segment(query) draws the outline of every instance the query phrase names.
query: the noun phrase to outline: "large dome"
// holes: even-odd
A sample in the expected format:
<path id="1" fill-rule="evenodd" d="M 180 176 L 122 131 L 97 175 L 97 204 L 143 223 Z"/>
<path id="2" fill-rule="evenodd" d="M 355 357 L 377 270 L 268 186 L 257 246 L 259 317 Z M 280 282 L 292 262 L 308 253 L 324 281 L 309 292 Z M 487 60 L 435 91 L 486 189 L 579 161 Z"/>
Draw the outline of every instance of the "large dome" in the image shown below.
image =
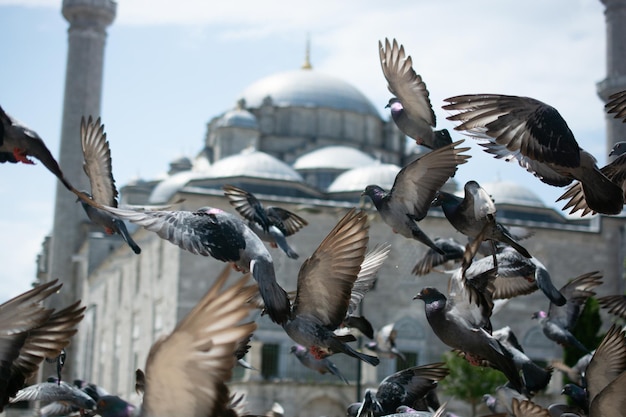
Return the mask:
<path id="1" fill-rule="evenodd" d="M 247 108 L 259 108 L 267 96 L 271 97 L 273 104 L 282 107 L 290 106 L 321 107 L 351 111 L 358 113 L 374 115 L 380 117 L 379 113 L 370 101 L 356 88 L 343 80 L 308 69 L 303 69 L 278 73 L 259 80 L 243 91 L 241 96 L 245 101 Z"/>
<path id="2" fill-rule="evenodd" d="M 364 152 L 352 147 L 342 146 L 327 146 L 315 150 L 301 156 L 294 162 L 293 166 L 296 170 L 319 169 L 323 168 L 344 169 L 350 169 L 359 167 L 365 165 L 372 165 L 376 160 Z"/>
<path id="3" fill-rule="evenodd" d="M 352 169 L 345 172 L 336 178 L 328 188 L 328 192 L 348 192 L 363 191 L 367 185 L 375 184 L 380 186 L 384 189 L 389 189 L 393 186 L 396 176 L 401 168 L 393 164 L 376 163 L 371 165 Z"/>
<path id="4" fill-rule="evenodd" d="M 303 178 L 293 168 L 269 154 L 252 149 L 245 149 L 240 153 L 227 157 L 215 162 L 208 170 L 205 176 L 213 178 L 223 178 L 241 176 L 254 177 L 299 182 L 303 182 Z"/>

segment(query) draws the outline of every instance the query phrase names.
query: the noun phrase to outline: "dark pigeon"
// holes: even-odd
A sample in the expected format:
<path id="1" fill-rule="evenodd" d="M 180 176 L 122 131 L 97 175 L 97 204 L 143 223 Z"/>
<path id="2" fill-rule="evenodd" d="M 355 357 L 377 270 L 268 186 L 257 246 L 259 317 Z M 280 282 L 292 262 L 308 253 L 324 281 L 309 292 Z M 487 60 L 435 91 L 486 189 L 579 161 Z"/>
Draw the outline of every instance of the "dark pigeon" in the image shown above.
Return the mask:
<path id="1" fill-rule="evenodd" d="M 454 148 L 464 141 L 459 141 L 430 152 L 424 155 L 402 168 L 396 177 L 392 189 L 387 192 L 377 185 L 368 185 L 362 194 L 369 196 L 372 200 L 383 221 L 391 227 L 394 233 L 398 233 L 407 238 L 418 240 L 439 253 L 444 254 L 419 227 L 417 223 L 425 217 L 437 192 L 456 171 L 458 165 L 465 163 L 471 156 L 460 153 L 469 150 L 469 148 Z"/>
<path id="2" fill-rule="evenodd" d="M 283 326 L 286 332 L 292 340 L 308 349 L 318 360 L 335 353 L 341 352 L 375 366 L 379 363 L 379 358 L 361 353 L 344 342 L 343 338 L 333 333 L 342 323 L 346 316 L 350 301 L 351 293 L 364 259 L 369 236 L 369 226 L 366 212 L 351 209 L 333 228 L 311 256 L 302 265 L 298 275 L 297 292 L 289 320 Z M 350 334 L 348 340 L 355 340 Z"/>
<path id="3" fill-rule="evenodd" d="M 600 169 L 605 176 L 621 188 L 626 197 L 626 142 L 621 141 L 615 144 L 608 156 L 617 156 L 614 160 Z M 568 199 L 568 201 L 562 210 L 566 210 L 571 207 L 570 215 L 582 210 L 581 217 L 590 213 L 595 215 L 595 211 L 590 208 L 586 201 L 584 191 L 581 182 L 576 182 L 568 188 L 566 192 L 556 200 L 559 201 Z"/>
<path id="4" fill-rule="evenodd" d="M 488 193 L 475 181 L 471 180 L 464 185 L 464 198 L 440 190 L 433 204 L 441 207 L 445 216 L 455 229 L 474 240 L 483 230 L 484 239 L 505 243 L 513 247 L 525 257 L 531 258 L 530 253 L 516 241 L 514 236 L 503 225 L 496 221 L 496 207 Z"/>
<path id="5" fill-rule="evenodd" d="M 388 83 L 388 89 L 395 97 L 391 98 L 387 106 L 391 111 L 391 115 L 397 127 L 406 135 L 415 140 L 417 144 L 435 149 L 451 144 L 452 140 L 449 133 L 446 129 L 440 130 L 434 130 L 436 123 L 436 118 L 430 102 L 428 90 L 420 75 L 416 73 L 412 67 L 412 58 L 405 55 L 404 47 L 395 40 L 391 43 L 386 38 L 384 46 L 379 40 L 379 51 L 380 61 L 383 73 Z"/>
<path id="6" fill-rule="evenodd" d="M 571 333 L 581 313 L 588 298 L 595 295 L 594 288 L 602 283 L 601 278 L 603 277 L 596 271 L 579 276 L 563 286 L 560 291 L 567 301 L 564 305 L 558 306 L 551 302 L 547 313 L 543 311 L 536 312 L 532 316 L 533 319 L 538 319 L 542 327 L 543 332 L 546 337 L 561 345 L 568 346 L 573 346 L 582 352 L 589 353 L 589 350 L 578 341 Z"/>
<path id="7" fill-rule="evenodd" d="M 317 359 L 304 347 L 296 344 L 291 347 L 290 351 L 304 366 L 317 372 L 320 374 L 325 374 L 329 373 L 338 377 L 347 384 L 349 384 L 348 380 L 343 376 L 335 364 L 327 358 Z"/>
<path id="8" fill-rule="evenodd" d="M 466 247 L 452 238 L 442 238 L 438 237 L 433 240 L 434 245 L 442 251 L 443 253 L 431 248 L 428 249 L 421 259 L 417 262 L 412 271 L 413 274 L 420 276 L 425 275 L 433 271 L 437 267 L 445 264 L 449 262 L 461 261 Z"/>
<path id="9" fill-rule="evenodd" d="M 112 172 L 111 152 L 104 128 L 99 118 L 94 122 L 90 116 L 88 120 L 81 118 L 80 132 L 81 136 L 81 143 L 84 159 L 83 168 L 90 182 L 91 192 L 83 192 L 90 198 L 100 204 L 118 208 L 118 192 Z M 103 227 L 106 234 L 119 234 L 135 253 L 139 254 L 141 250 L 131 237 L 123 221 L 103 210 L 96 208 L 79 198 L 82 206 L 91 221 Z"/>
<path id="10" fill-rule="evenodd" d="M 242 189 L 231 185 L 225 185 L 223 188 L 224 192 L 230 203 L 239 213 L 243 217 L 248 221 L 248 225 L 263 241 L 268 242 L 274 247 L 278 246 L 286 253 L 289 258 L 296 259 L 300 256 L 289 245 L 286 238 L 292 235 L 308 224 L 306 220 L 294 213 L 282 208 L 272 206 L 264 207 L 258 199 L 253 194 Z"/>
<path id="11" fill-rule="evenodd" d="M 625 201 L 622 189 L 603 174 L 597 166 L 595 158 L 580 147 L 564 119 L 555 108 L 533 98 L 492 94 L 459 95 L 444 100 L 450 104 L 443 106 L 444 109 L 459 112 L 447 118 L 462 123 L 454 129 L 467 132 L 472 136 L 485 141 L 480 145 L 485 147 L 485 151 L 507 161 L 517 160 L 519 164 L 546 184 L 562 187 L 570 184 L 575 179 L 581 183 L 586 201 L 590 209 L 603 214 L 619 214 Z"/>
<path id="12" fill-rule="evenodd" d="M 282 325 L 287 319 L 290 311 L 290 303 L 287 293 L 276 281 L 272 257 L 259 237 L 249 229 L 240 217 L 213 207 L 203 207 L 194 212 L 184 211 L 135 211 L 103 206 L 105 210 L 120 218 L 140 225 L 167 240 L 192 253 L 212 257 L 218 260 L 231 263 L 240 270 L 251 272 L 259 287 L 259 291 L 271 320 Z"/>

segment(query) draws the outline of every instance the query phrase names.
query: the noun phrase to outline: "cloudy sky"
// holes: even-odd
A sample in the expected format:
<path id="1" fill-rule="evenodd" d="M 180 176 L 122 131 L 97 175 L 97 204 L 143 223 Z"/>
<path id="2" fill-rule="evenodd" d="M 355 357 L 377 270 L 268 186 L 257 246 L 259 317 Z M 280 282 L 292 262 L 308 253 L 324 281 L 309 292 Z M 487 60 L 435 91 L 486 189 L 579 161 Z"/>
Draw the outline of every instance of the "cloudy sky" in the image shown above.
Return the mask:
<path id="1" fill-rule="evenodd" d="M 440 127 L 453 128 L 441 106 L 445 97 L 468 93 L 500 93 L 535 97 L 557 108 L 569 124 L 581 146 L 605 163 L 603 103 L 597 98 L 595 84 L 605 77 L 605 31 L 603 7 L 599 0 L 527 0 L 523 1 L 453 0 L 400 0 L 393 3 L 366 0 L 298 2 L 276 1 L 252 1 L 208 2 L 201 0 L 119 0 L 116 20 L 108 31 L 102 113 L 112 150 L 114 174 L 119 186 L 137 177 L 153 178 L 167 170 L 168 162 L 181 155 L 192 156 L 201 148 L 207 121 L 234 106 L 241 92 L 254 81 L 277 72 L 299 68 L 304 59 L 306 39 L 310 37 L 313 69 L 344 79 L 362 91 L 387 119 L 384 107 L 389 97 L 378 59 L 377 40 L 397 37 L 413 58 L 414 67 L 427 83 Z M 0 103 L 4 109 L 39 132 L 54 155 L 58 155 L 67 46 L 67 23 L 60 14 L 61 0 L 0 0 Z M 0 302 L 28 288 L 34 277 L 36 256 L 46 235 L 51 231 L 56 180 L 43 166 L 1 166 L 0 192 L 5 200 L 0 207 Z M 458 171 L 459 182 L 505 180 L 518 181 L 535 191 L 550 206 L 563 190 L 546 186 L 514 164 L 494 161 L 471 142 L 474 158 Z"/>

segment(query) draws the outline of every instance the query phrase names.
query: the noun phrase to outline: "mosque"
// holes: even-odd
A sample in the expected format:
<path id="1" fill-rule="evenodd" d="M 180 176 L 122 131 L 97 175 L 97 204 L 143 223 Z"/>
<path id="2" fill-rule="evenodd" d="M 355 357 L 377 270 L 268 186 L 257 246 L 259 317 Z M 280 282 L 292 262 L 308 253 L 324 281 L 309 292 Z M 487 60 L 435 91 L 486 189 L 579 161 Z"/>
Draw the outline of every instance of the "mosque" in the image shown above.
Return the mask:
<path id="1" fill-rule="evenodd" d="M 398 347 L 405 355 L 406 361 L 384 358 L 376 368 L 344 355 L 333 355 L 331 359 L 350 382 L 349 386 L 333 375 L 320 375 L 302 366 L 289 351 L 293 343 L 283 330 L 264 316 L 257 318 L 258 327 L 246 359 L 255 369 L 236 368 L 230 390 L 246 393 L 249 411 L 262 414 L 278 401 L 288 417 L 344 416 L 347 405 L 362 397 L 363 388 L 374 387 L 386 376 L 404 367 L 440 361 L 442 352 L 449 350 L 436 337 L 425 320 L 423 303 L 412 298 L 424 286 L 447 287 L 447 276 L 437 272 L 418 278 L 410 272 L 428 247 L 394 234 L 360 195 L 368 183 L 390 188 L 401 167 L 421 154 L 422 148 L 409 144 L 388 116 L 382 117 L 366 96 L 348 82 L 314 70 L 307 57 L 301 68 L 271 75 L 245 87 L 233 101 L 235 105 L 210 119 L 195 157 L 172 160 L 165 177 L 136 180 L 121 187 L 122 204 L 169 204 L 181 200 L 175 210 L 193 210 L 206 205 L 234 212 L 223 194 L 221 186 L 229 183 L 254 193 L 264 204 L 280 206 L 303 216 L 310 224 L 288 239 L 300 256 L 296 261 L 277 249 L 271 249 L 278 281 L 287 291 L 295 290 L 299 267 L 349 208 L 361 207 L 370 213 L 370 248 L 379 243 L 389 243 L 392 249 L 380 272 L 376 287 L 363 299 L 362 312 L 376 328 L 396 322 Z M 143 368 L 151 345 L 161 336 L 170 332 L 198 301 L 226 265 L 218 260 L 189 253 L 141 228 L 133 228 L 133 237 L 143 251 L 136 256 L 118 236 L 105 235 L 91 225 L 83 213 L 69 214 L 57 200 L 54 230 L 40 257 L 39 280 L 64 275 L 76 292 L 68 296 L 82 299 L 88 310 L 72 345 L 68 379 L 79 377 L 105 387 L 108 391 L 138 403 L 134 388 L 134 369 Z M 496 182 L 481 185 L 495 198 L 500 223 L 526 228 L 534 233 L 523 245 L 548 268 L 557 288 L 581 273 L 600 270 L 604 281 L 598 295 L 624 293 L 624 259 L 626 252 L 626 220 L 621 216 L 593 216 L 574 220 L 547 206 L 531 190 L 519 184 Z M 493 319 L 495 329 L 510 324 L 530 357 L 543 363 L 562 356 L 562 349 L 546 338 L 531 317 L 532 312 L 548 308 L 548 299 L 537 292 L 511 300 Z M 108 0 L 64 0 L 64 14 L 72 26 L 78 24 L 77 13 L 85 13 L 90 7 L 97 8 L 101 32 L 113 21 L 116 3 Z M 419 225 L 429 236 L 454 237 L 461 242 L 463 238 L 435 208 Z M 86 111 L 65 100 L 64 125 Z M 604 96 L 625 86 L 607 79 L 602 87 Z M 73 229 L 72 244 L 61 244 L 60 227 Z M 463 191 L 453 178 L 445 186 L 448 191 Z M 62 153 L 60 165 L 70 166 L 74 157 Z M 560 390 L 560 379 L 554 385 L 549 390 Z M 100 114 L 92 106 L 87 113 Z M 57 258 L 65 256 L 67 267 Z M 57 193 L 58 200 L 68 193 Z"/>

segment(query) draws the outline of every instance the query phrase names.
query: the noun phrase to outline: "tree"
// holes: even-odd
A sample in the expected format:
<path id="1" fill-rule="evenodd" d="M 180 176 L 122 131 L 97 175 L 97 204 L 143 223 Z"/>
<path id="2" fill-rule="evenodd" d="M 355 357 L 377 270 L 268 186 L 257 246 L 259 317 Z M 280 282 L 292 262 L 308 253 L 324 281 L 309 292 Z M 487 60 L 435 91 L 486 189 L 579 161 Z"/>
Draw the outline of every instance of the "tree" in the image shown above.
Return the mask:
<path id="1" fill-rule="evenodd" d="M 491 368 L 481 367 L 472 365 L 467 361 L 453 352 L 448 352 L 443 355 L 443 359 L 451 373 L 439 383 L 442 389 L 445 394 L 470 404 L 472 411 L 472 417 L 476 415 L 476 410 L 478 405 L 481 401 L 484 394 L 494 392 L 497 387 L 506 383 L 507 379 L 501 372 Z"/>

